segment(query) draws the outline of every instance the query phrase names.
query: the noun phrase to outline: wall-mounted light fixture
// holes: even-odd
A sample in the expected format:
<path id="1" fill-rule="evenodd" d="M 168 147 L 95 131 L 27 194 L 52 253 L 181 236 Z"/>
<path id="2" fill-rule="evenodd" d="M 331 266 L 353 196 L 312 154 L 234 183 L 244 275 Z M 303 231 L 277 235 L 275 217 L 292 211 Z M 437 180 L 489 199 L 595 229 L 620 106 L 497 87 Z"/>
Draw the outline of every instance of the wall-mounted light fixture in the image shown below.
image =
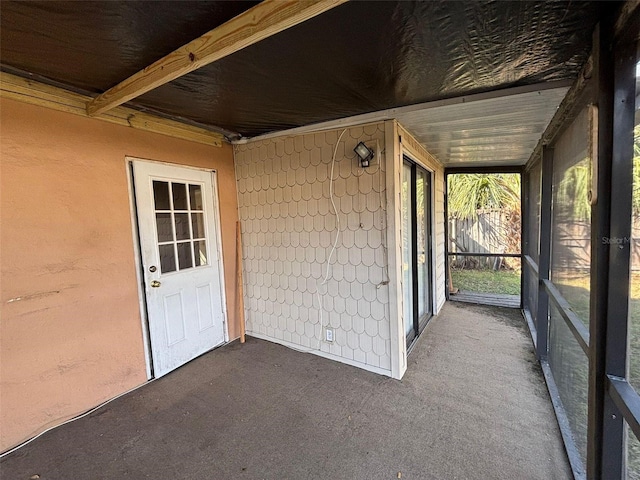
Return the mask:
<path id="1" fill-rule="evenodd" d="M 360 165 L 363 169 L 370 166 L 370 161 L 374 155 L 374 151 L 368 147 L 362 142 L 359 142 L 354 149 L 354 151 L 358 156 L 360 161 Z"/>

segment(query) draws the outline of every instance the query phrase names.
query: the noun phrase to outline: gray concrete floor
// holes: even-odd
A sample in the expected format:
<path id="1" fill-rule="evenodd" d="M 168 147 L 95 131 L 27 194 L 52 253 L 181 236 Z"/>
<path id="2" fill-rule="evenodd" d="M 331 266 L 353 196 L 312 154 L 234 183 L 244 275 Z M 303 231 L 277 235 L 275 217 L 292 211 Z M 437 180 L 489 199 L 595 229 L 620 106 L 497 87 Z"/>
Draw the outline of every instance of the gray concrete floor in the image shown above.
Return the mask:
<path id="1" fill-rule="evenodd" d="M 1 479 L 27 479 L 36 474 L 41 479 L 310 479 L 570 479 L 571 475 L 541 371 L 537 366 L 522 318 L 516 310 L 448 303 L 440 315 L 432 321 L 410 356 L 408 371 L 401 382 L 250 337 L 245 345 L 235 343 L 206 354 L 165 377 L 115 401 L 87 417 L 50 432 L 6 458 L 0 464 Z"/>

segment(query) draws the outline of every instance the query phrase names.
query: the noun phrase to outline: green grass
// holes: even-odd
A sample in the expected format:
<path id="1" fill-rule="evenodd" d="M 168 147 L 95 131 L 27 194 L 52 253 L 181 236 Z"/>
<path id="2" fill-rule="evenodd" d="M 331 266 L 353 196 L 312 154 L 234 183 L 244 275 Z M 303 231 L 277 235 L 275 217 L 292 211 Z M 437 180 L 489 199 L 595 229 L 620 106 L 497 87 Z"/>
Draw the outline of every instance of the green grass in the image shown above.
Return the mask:
<path id="1" fill-rule="evenodd" d="M 515 270 L 503 270 L 479 269 L 463 270 L 453 269 L 451 273 L 454 287 L 462 291 L 482 293 L 490 293 L 520 295 L 520 272 Z"/>

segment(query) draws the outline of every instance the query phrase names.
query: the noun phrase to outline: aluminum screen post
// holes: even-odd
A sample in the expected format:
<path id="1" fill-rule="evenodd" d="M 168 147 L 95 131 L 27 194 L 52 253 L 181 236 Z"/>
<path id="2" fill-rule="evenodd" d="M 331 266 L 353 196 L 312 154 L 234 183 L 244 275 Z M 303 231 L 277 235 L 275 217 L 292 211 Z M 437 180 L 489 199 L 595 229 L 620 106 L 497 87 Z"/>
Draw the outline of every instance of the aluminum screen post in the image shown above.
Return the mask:
<path id="1" fill-rule="evenodd" d="M 607 133 L 611 135 L 610 144 L 602 146 L 609 149 L 609 155 L 602 160 L 610 161 L 609 208 L 609 234 L 606 242 L 608 247 L 608 295 L 606 307 L 606 321 L 596 323 L 600 328 L 605 330 L 604 359 L 604 375 L 622 378 L 627 378 L 628 333 L 629 324 L 630 265 L 631 257 L 634 138 L 636 84 L 635 76 L 638 24 L 638 14 L 627 30 L 625 36 L 614 43 L 610 32 L 599 40 L 602 50 L 600 71 L 603 76 L 603 68 L 613 72 L 613 84 L 608 83 L 604 86 L 612 88 L 609 132 L 602 130 L 605 142 Z M 604 378 L 597 384 L 603 383 L 603 409 L 600 470 L 600 478 L 626 478 L 626 439 L 623 416 L 607 388 L 608 381 Z M 605 45 L 614 44 L 613 52 L 604 51 Z M 606 54 L 606 64 L 603 58 Z"/>
<path id="2" fill-rule="evenodd" d="M 610 229 L 609 217 L 611 206 L 611 168 L 612 136 L 613 63 L 608 45 L 611 41 L 611 22 L 603 21 L 594 29 L 592 54 L 597 106 L 597 158 L 593 162 L 593 171 L 597 171 L 597 181 L 595 185 L 597 193 L 597 200 L 591 207 L 591 268 L 589 317 L 589 355 L 587 449 L 587 479 L 602 479 L 603 431 L 605 384 L 605 360 L 609 266 L 609 244 L 604 240 L 609 237 Z M 608 472 L 607 478 L 617 479 L 621 478 L 619 464 L 614 471 Z M 611 450 L 621 450 L 621 444 L 616 444 Z"/>
<path id="3" fill-rule="evenodd" d="M 590 331 L 589 408 L 587 473 L 590 479 L 626 479 L 626 441 L 623 417 L 608 388 L 608 376 L 618 378 L 624 382 L 627 375 L 627 338 L 629 315 L 631 230 L 635 108 L 636 55 L 639 18 L 637 10 L 620 37 L 616 38 L 613 20 L 603 21 L 594 31 L 594 69 L 598 90 L 597 173 L 598 202 L 592 208 L 592 262 Z"/>
<path id="4" fill-rule="evenodd" d="M 537 329 L 536 356 L 539 361 L 546 360 L 548 351 L 549 301 L 547 292 L 544 285 L 544 280 L 549 280 L 551 247 L 552 197 L 553 167 L 554 150 L 544 145 L 542 152 L 541 199 L 540 233 L 539 260 L 538 266 L 539 270 L 538 283 Z"/>

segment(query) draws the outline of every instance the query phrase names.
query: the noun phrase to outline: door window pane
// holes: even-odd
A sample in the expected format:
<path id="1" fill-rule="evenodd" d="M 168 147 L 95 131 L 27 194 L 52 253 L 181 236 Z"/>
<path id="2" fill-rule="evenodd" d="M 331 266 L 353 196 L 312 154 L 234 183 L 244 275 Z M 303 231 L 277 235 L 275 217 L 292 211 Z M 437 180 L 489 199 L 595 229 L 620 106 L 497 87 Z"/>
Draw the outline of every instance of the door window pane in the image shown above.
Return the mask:
<path id="1" fill-rule="evenodd" d="M 414 329 L 413 306 L 413 284 L 412 261 L 412 217 L 411 194 L 411 166 L 404 163 L 403 168 L 402 193 L 402 253 L 403 285 L 403 299 L 405 328 L 405 332 L 408 336 Z"/>
<path id="2" fill-rule="evenodd" d="M 187 213 L 175 213 L 175 222 L 176 240 L 186 240 L 190 239 L 189 214 Z"/>
<path id="3" fill-rule="evenodd" d="M 418 250 L 417 255 L 418 291 L 418 315 L 420 319 L 431 311 L 429 303 L 429 264 L 428 225 L 430 205 L 428 195 L 429 190 L 428 185 L 427 173 L 418 169 L 416 173 L 416 208 L 417 226 L 416 231 L 417 241 L 416 245 Z"/>
<path id="4" fill-rule="evenodd" d="M 191 210 L 203 210 L 202 196 L 201 187 L 200 185 L 189 185 L 189 189 L 190 199 Z"/>
<path id="5" fill-rule="evenodd" d="M 158 238 L 158 248 L 162 274 L 209 264 L 206 243 L 206 233 L 201 185 L 186 184 L 177 182 L 168 182 L 153 180 L 154 191 L 156 227 Z"/>
<path id="6" fill-rule="evenodd" d="M 167 245 L 160 245 L 159 248 L 161 271 L 161 273 L 167 273 L 176 271 L 175 253 L 173 244 L 169 244 Z"/>
<path id="7" fill-rule="evenodd" d="M 169 186 L 168 182 L 154 180 L 153 183 L 154 198 L 155 210 L 170 210 L 169 193 Z"/>
<path id="8" fill-rule="evenodd" d="M 204 238 L 205 234 L 204 215 L 201 213 L 191 213 L 192 222 L 193 236 L 194 239 L 199 238 Z"/>
<path id="9" fill-rule="evenodd" d="M 172 183 L 173 203 L 173 210 L 188 210 L 187 200 L 186 185 L 181 183 Z"/>
<path id="10" fill-rule="evenodd" d="M 173 241 L 173 234 L 171 218 L 171 213 L 156 213 L 156 223 L 158 239 L 158 242 L 168 242 Z"/>
<path id="11" fill-rule="evenodd" d="M 206 244 L 205 240 L 194 241 L 194 257 L 196 266 L 206 265 L 208 264 Z"/>
<path id="12" fill-rule="evenodd" d="M 179 269 L 182 270 L 187 268 L 191 268 L 193 266 L 192 259 L 191 246 L 191 242 L 182 242 L 177 244 L 178 257 L 179 263 Z"/>

